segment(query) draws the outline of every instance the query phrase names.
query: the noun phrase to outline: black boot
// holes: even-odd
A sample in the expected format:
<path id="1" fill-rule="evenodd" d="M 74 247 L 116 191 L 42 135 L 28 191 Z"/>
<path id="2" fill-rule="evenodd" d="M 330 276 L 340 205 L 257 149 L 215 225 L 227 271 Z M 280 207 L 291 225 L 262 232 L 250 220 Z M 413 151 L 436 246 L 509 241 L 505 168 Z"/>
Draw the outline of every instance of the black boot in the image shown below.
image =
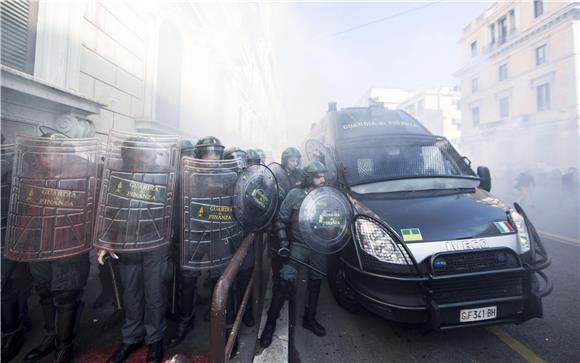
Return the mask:
<path id="1" fill-rule="evenodd" d="M 112 292 L 113 289 L 112 284 L 111 277 L 106 265 L 99 265 L 98 269 L 99 269 L 98 275 L 101 285 L 101 292 L 99 296 L 95 300 L 92 307 L 94 309 L 98 309 L 108 304 L 112 303 L 113 299 Z"/>
<path id="2" fill-rule="evenodd" d="M 194 306 L 195 306 L 197 278 L 191 279 L 182 278 L 180 285 L 180 291 L 178 309 L 179 307 L 179 318 L 174 335 L 170 337 L 169 344 L 170 347 L 175 347 L 181 343 L 193 327 L 194 323 Z"/>
<path id="3" fill-rule="evenodd" d="M 180 344 L 185 338 L 194 325 L 194 314 L 192 314 L 188 317 L 180 317 L 177 323 L 176 328 L 174 334 L 169 341 L 169 346 L 174 347 Z"/>
<path id="4" fill-rule="evenodd" d="M 321 337 L 326 335 L 326 331 L 324 327 L 318 323 L 315 318 L 319 299 L 321 280 L 309 280 L 307 288 L 308 292 L 308 299 L 303 318 L 303 327 L 311 331 L 316 335 Z"/>
<path id="5" fill-rule="evenodd" d="M 148 345 L 149 349 L 147 356 L 146 362 L 149 363 L 160 363 L 163 361 L 164 349 L 163 345 L 163 341 L 158 341 L 156 342 Z"/>
<path id="6" fill-rule="evenodd" d="M 139 342 L 132 344 L 122 343 L 117 349 L 111 356 L 106 363 L 121 363 L 125 361 L 131 354 L 142 346 L 144 342 Z"/>
<path id="7" fill-rule="evenodd" d="M 66 292 L 67 296 L 65 302 L 57 306 L 56 329 L 56 347 L 54 363 L 68 363 L 72 361 L 75 334 L 80 318 L 80 314 L 82 310 L 83 304 L 81 301 L 76 301 L 76 293 L 72 292 Z"/>
<path id="8" fill-rule="evenodd" d="M 268 312 L 268 316 L 266 324 L 260 338 L 260 347 L 267 348 L 271 344 L 274 332 L 276 328 L 276 321 L 279 316 L 287 295 L 291 287 L 291 283 L 282 279 L 278 279 L 273 288 L 271 304 Z"/>
<path id="9" fill-rule="evenodd" d="M 41 295 L 41 306 L 45 323 L 46 334 L 40 344 L 27 353 L 23 361 L 30 361 L 28 362 L 36 361 L 46 356 L 55 350 L 55 344 L 56 336 L 55 327 L 56 309 L 53 304 L 51 295 L 42 297 L 40 290 L 38 295 Z"/>
<path id="10" fill-rule="evenodd" d="M 18 302 L 17 296 L 6 294 L 10 296 L 3 296 L 1 304 L 1 319 L 2 337 L 1 352 L 2 362 L 7 362 L 13 358 L 18 354 L 24 343 L 24 329 L 20 322 Z"/>

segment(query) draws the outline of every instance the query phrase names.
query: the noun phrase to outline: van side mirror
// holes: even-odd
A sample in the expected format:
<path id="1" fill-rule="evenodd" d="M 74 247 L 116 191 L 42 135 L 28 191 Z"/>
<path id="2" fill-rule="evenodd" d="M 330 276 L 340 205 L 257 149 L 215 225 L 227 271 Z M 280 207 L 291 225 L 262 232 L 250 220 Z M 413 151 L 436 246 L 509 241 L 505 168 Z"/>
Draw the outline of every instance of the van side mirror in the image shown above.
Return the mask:
<path id="1" fill-rule="evenodd" d="M 491 191 L 491 177 L 490 173 L 489 168 L 484 166 L 481 166 L 477 168 L 477 173 L 480 179 L 480 181 L 479 188 L 480 188 L 489 192 Z"/>

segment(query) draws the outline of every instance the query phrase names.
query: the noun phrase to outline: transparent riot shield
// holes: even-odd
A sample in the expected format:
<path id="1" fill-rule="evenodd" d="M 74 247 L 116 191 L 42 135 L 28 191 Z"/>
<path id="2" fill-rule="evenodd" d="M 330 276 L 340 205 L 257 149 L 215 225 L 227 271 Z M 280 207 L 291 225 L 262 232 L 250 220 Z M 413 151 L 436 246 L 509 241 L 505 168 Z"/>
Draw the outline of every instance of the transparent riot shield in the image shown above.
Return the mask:
<path id="1" fill-rule="evenodd" d="M 2 250 L 4 252 L 5 239 L 5 235 L 8 217 L 8 212 L 12 179 L 12 169 L 13 169 L 15 145 L 13 144 L 2 144 L 0 151 L 1 167 L 0 165 L 1 178 L 0 201 L 0 210 L 1 230 L 0 234 Z"/>
<path id="2" fill-rule="evenodd" d="M 325 165 L 328 171 L 326 174 L 326 184 L 330 186 L 336 186 L 338 181 L 337 174 L 337 165 L 336 160 L 331 150 L 315 139 L 311 139 L 306 142 L 305 147 L 305 151 L 308 162 L 319 161 Z"/>
<path id="3" fill-rule="evenodd" d="M 278 163 L 273 162 L 268 165 L 268 167 L 274 175 L 276 179 L 279 197 L 278 198 L 278 202 L 281 203 L 289 191 L 293 187 L 286 171 L 282 166 Z"/>
<path id="4" fill-rule="evenodd" d="M 233 205 L 234 207 L 234 215 L 236 219 L 246 231 L 257 231 L 262 229 L 268 225 L 272 219 L 276 211 L 278 199 L 278 190 L 275 176 L 269 168 L 263 165 L 252 165 L 242 171 L 239 175 L 234 187 Z"/>
<path id="5" fill-rule="evenodd" d="M 182 269 L 203 270 L 224 267 L 230 261 L 242 239 L 242 228 L 235 220 L 233 210 L 233 202 L 234 186 L 238 177 L 236 160 L 204 160 L 185 157 L 181 161 L 181 193 L 183 209 L 181 219 L 181 251 L 180 256 Z"/>
<path id="6" fill-rule="evenodd" d="M 338 190 L 332 187 L 324 186 L 315 189 L 308 194 L 302 203 L 299 212 L 299 226 L 301 234 L 306 244 L 315 251 L 324 254 L 331 254 L 339 252 L 348 242 L 350 235 L 350 227 L 353 216 L 353 210 L 351 205 L 346 196 Z"/>
<path id="7" fill-rule="evenodd" d="M 98 248 L 120 252 L 139 252 L 152 250 L 167 245 L 171 242 L 173 206 L 173 201 L 177 197 L 175 188 L 179 156 L 179 136 L 130 133 L 113 130 L 109 135 L 104 163 L 93 244 Z"/>
<path id="8" fill-rule="evenodd" d="M 8 216 L 5 253 L 7 258 L 18 261 L 32 261 L 53 260 L 85 253 L 91 248 L 91 240 L 93 227 L 97 169 L 96 158 L 98 143 L 96 139 L 87 139 L 18 137 L 16 141 L 14 166 L 11 190 L 11 199 Z"/>

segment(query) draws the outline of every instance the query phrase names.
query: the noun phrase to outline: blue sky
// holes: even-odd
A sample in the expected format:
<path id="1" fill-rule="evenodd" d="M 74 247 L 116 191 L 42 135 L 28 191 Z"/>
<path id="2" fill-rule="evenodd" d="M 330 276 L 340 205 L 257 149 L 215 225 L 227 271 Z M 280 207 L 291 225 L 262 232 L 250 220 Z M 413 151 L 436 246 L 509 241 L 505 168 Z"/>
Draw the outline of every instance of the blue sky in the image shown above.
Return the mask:
<path id="1" fill-rule="evenodd" d="M 425 7 L 428 2 L 353 3 L 311 3 L 273 4 L 273 33 L 276 75 L 288 122 L 299 127 L 292 127 L 289 134 L 290 142 L 298 142 L 303 139 L 311 123 L 319 120 L 326 110 L 327 101 L 337 101 L 340 107 L 352 106 L 370 87 L 395 87 L 409 89 L 416 89 L 455 85 L 459 82 L 451 74 L 460 67 L 461 59 L 458 43 L 463 27 L 489 7 L 493 2 L 456 2 L 442 1 Z M 335 35 L 345 30 L 418 7 L 424 7 L 402 15 L 341 34 Z"/>

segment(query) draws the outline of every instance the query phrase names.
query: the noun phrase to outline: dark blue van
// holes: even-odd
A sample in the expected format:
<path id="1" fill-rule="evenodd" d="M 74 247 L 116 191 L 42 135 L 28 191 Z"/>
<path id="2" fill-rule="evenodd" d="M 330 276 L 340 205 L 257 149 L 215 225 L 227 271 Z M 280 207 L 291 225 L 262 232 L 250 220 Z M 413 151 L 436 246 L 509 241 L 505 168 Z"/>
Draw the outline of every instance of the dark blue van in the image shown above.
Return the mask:
<path id="1" fill-rule="evenodd" d="M 393 321 L 425 324 L 434 329 L 506 323 L 520 323 L 542 315 L 542 298 L 551 292 L 552 285 L 543 271 L 550 263 L 537 232 L 519 205 L 510 207 L 490 194 L 491 182 L 489 170 L 480 166 L 475 173 L 469 159 L 459 154 L 446 138 L 434 135 L 413 117 L 401 110 L 390 110 L 378 106 L 365 108 L 330 109 L 324 118 L 312 128 L 305 146 L 307 154 L 326 161 L 330 176 L 327 180 L 345 193 L 352 203 L 356 215 L 351 228 L 351 239 L 339 253 L 330 256 L 329 281 L 333 295 L 340 305 L 352 312 L 367 310 Z M 313 143 L 322 149 L 311 151 Z"/>

